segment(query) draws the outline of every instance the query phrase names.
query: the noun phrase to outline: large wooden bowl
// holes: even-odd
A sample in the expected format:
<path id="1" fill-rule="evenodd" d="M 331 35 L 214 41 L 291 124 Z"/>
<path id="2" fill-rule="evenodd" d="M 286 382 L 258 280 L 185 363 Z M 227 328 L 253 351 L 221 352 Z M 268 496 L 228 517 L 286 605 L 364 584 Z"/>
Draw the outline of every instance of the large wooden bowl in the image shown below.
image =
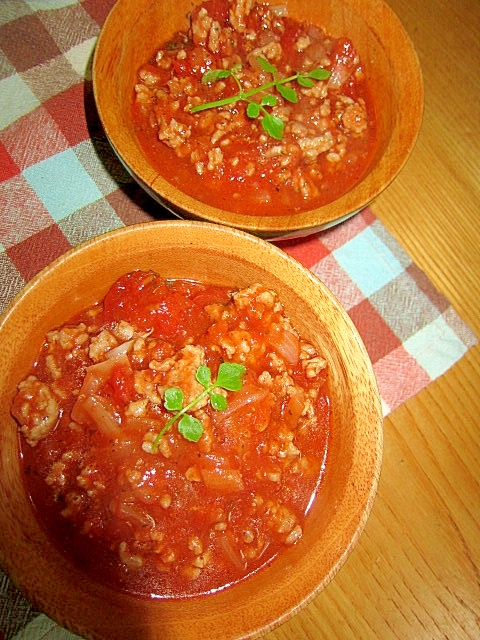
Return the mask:
<path id="1" fill-rule="evenodd" d="M 107 136 L 116 152 L 129 171 L 150 195 L 180 217 L 199 219 L 233 226 L 267 238 L 306 235 L 340 222 L 370 203 L 398 174 L 413 148 L 421 122 L 423 106 L 423 85 L 417 57 L 409 38 L 397 17 L 383 0 L 287 0 L 288 12 L 294 18 L 322 26 L 333 37 L 347 36 L 352 39 L 362 59 L 371 89 L 378 127 L 378 146 L 368 175 L 350 191 L 332 203 L 313 210 L 288 216 L 262 216 L 237 214 L 202 203 L 173 186 L 150 164 L 139 143 L 131 118 L 131 108 L 138 67 L 152 56 L 158 46 L 187 24 L 187 14 L 198 0 L 178 0 L 171 2 L 156 0 L 118 0 L 108 17 L 98 40 L 93 63 L 94 93 L 99 115 Z"/>
<path id="2" fill-rule="evenodd" d="M 206 638 L 210 640 L 253 637 L 281 623 L 312 599 L 335 575 L 355 545 L 369 515 L 378 483 L 382 449 L 382 418 L 379 397 L 372 367 L 362 342 L 349 317 L 328 289 L 309 271 L 273 245 L 237 230 L 195 221 L 171 221 L 132 226 L 106 234 L 66 254 L 32 279 L 0 320 L 0 564 L 31 601 L 59 623 L 85 637 L 106 640 L 154 640 Z M 214 595 L 173 601 L 138 599 L 93 582 L 52 543 L 37 519 L 22 482 L 17 427 L 9 412 L 18 381 L 26 375 L 44 339 L 45 333 L 104 295 L 118 276 L 136 268 L 157 270 L 163 276 L 188 278 L 239 287 L 258 282 L 275 289 L 297 327 L 327 357 L 331 374 L 331 394 L 333 410 L 332 435 L 324 481 L 307 520 L 303 538 L 269 567 L 239 584 Z"/>

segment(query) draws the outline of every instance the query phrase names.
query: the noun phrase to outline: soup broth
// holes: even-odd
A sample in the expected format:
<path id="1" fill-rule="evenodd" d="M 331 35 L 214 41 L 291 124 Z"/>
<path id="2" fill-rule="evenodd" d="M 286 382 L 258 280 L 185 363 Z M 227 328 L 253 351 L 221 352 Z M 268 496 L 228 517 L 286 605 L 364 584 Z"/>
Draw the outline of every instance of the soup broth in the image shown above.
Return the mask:
<path id="1" fill-rule="evenodd" d="M 310 505 L 320 487 L 327 459 L 330 423 L 327 364 L 321 352 L 301 337 L 286 315 L 277 294 L 256 283 L 239 291 L 186 280 L 166 280 L 154 272 L 135 271 L 122 276 L 109 290 L 105 298 L 47 334 L 42 349 L 28 376 L 20 382 L 11 410 L 18 423 L 25 480 L 38 516 L 62 548 L 80 565 L 99 580 L 140 596 L 169 598 L 211 593 L 248 577 L 301 539 Z"/>

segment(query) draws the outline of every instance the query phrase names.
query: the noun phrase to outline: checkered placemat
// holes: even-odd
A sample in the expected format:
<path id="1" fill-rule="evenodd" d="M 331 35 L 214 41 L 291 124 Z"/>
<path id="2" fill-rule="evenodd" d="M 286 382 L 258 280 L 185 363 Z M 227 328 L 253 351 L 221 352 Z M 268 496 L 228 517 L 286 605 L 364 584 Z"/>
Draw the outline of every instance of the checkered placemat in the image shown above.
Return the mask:
<path id="1" fill-rule="evenodd" d="M 370 209 L 366 209 L 342 225 L 304 240 L 290 243 L 280 243 L 281 247 L 311 269 L 337 296 L 350 315 L 362 337 L 374 367 L 382 399 L 384 416 L 395 409 L 441 375 L 477 343 L 477 338 L 456 313 L 446 298 L 438 292 L 426 276 L 413 262 Z"/>
<path id="2" fill-rule="evenodd" d="M 138 222 L 170 217 L 135 184 L 114 155 L 100 127 L 92 95 L 91 58 L 100 27 L 115 0 L 0 0 L 0 313 L 5 310 L 15 294 L 43 267 L 72 247 L 105 231 Z M 306 239 L 277 243 L 321 278 L 340 299 L 361 333 L 373 363 L 380 389 L 385 416 L 421 390 L 459 360 L 478 339 L 458 316 L 447 299 L 439 293 L 368 208 L 344 224 Z M 69 637 L 44 616 L 38 616 L 0 571 L 0 638 L 56 639 Z"/>

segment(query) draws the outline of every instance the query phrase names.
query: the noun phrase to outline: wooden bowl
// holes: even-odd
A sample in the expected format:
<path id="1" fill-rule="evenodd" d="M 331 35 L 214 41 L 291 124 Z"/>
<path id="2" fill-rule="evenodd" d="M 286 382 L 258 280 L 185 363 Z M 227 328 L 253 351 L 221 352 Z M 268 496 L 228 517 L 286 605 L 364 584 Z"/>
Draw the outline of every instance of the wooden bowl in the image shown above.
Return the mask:
<path id="1" fill-rule="evenodd" d="M 278 216 L 243 215 L 210 206 L 188 195 L 172 185 L 151 165 L 140 145 L 131 117 L 131 109 L 138 68 L 154 54 L 156 48 L 180 29 L 186 29 L 187 15 L 195 4 L 193 0 L 178 0 L 173 3 L 150 0 L 118 0 L 105 22 L 96 47 L 93 64 L 94 93 L 100 119 L 113 148 L 132 175 L 151 196 L 179 217 L 205 220 L 239 228 L 266 238 L 301 236 L 327 228 L 349 217 L 370 203 L 398 174 L 413 148 L 421 124 L 423 105 L 423 86 L 418 60 L 410 40 L 399 20 L 383 0 L 287 0 L 290 17 L 324 27 L 327 33 L 335 37 L 347 36 L 352 39 L 362 59 L 371 89 L 378 127 L 378 144 L 369 172 L 360 183 L 344 195 L 331 203 L 307 212 Z"/>
<path id="2" fill-rule="evenodd" d="M 371 510 L 379 477 L 382 448 L 382 418 L 379 396 L 372 367 L 361 339 L 348 316 L 329 290 L 308 270 L 273 245 L 235 229 L 194 221 L 171 221 L 132 226 L 108 233 L 68 252 L 36 276 L 15 299 L 0 321 L 0 491 L 0 564 L 35 606 L 64 626 L 87 638 L 144 640 L 205 637 L 209 640 L 254 637 L 286 620 L 320 592 L 335 575 L 355 545 Z M 9 412 L 17 383 L 28 373 L 47 331 L 63 323 L 80 310 L 101 298 L 120 275 L 137 268 L 153 269 L 167 277 L 191 278 L 239 288 L 257 281 L 277 291 L 289 315 L 306 338 L 319 347 L 328 360 L 331 374 L 332 436 L 323 483 L 309 515 L 302 539 L 266 568 L 242 582 L 216 594 L 174 601 L 150 600 L 133 597 L 94 582 L 55 547 L 37 519 L 22 482 L 17 426 Z"/>

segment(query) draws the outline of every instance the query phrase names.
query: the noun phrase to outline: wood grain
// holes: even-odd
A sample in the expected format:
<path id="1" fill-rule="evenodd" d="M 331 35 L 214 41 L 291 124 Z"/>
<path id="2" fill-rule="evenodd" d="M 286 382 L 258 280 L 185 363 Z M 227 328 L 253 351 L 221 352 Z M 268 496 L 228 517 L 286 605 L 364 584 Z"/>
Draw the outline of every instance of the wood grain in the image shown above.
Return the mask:
<path id="1" fill-rule="evenodd" d="M 446 374 L 386 419 L 384 460 L 379 491 L 370 519 L 359 545 L 333 583 L 301 613 L 265 637 L 269 640 L 289 640 L 293 638 L 362 640 L 371 638 L 428 640 L 446 638 L 450 640 L 479 639 L 480 630 L 480 348 L 476 346 Z M 424 120 L 415 151 L 397 179 L 374 203 L 372 209 L 476 333 L 480 335 L 480 133 L 480 37 L 480 3 L 476 0 L 412 2 L 408 0 L 390 0 L 391 7 L 396 11 L 414 42 L 423 70 L 425 90 Z"/>

